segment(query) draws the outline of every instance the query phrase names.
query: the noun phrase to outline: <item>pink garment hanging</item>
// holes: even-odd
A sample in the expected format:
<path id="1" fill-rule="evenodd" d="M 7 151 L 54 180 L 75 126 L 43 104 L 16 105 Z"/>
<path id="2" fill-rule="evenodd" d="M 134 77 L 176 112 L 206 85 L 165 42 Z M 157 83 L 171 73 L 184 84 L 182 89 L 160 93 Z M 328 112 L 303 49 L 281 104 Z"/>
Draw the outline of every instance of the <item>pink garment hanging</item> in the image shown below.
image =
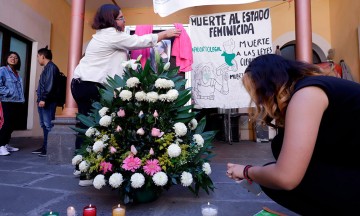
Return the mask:
<path id="1" fill-rule="evenodd" d="M 140 61 L 143 67 L 145 65 L 146 61 L 150 56 L 150 48 L 143 48 L 145 49 L 132 50 L 131 53 L 131 58 L 136 60 L 139 55 L 142 55 L 142 57 Z M 152 33 L 153 29 L 153 26 L 151 25 L 137 25 L 135 30 L 135 34 L 139 36 Z"/>
<path id="2" fill-rule="evenodd" d="M 189 36 L 184 28 L 182 24 L 178 23 L 173 24 L 175 25 L 176 29 L 180 29 L 181 33 L 179 37 L 175 37 L 173 44 L 172 49 L 171 55 L 176 57 L 176 66 L 180 66 L 179 72 L 187 72 L 192 70 L 193 57 L 192 50 L 192 44 Z"/>

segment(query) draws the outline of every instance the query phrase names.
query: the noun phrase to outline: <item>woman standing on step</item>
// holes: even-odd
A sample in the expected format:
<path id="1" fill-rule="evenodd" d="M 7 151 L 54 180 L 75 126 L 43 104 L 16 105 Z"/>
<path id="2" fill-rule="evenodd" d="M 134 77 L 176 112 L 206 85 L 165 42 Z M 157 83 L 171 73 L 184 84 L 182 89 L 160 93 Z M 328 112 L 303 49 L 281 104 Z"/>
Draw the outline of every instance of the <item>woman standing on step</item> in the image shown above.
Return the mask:
<path id="1" fill-rule="evenodd" d="M 4 123 L 0 131 L 0 156 L 10 155 L 10 152 L 17 151 L 20 149 L 10 146 L 9 144 L 14 127 L 15 124 L 18 120 L 18 113 L 20 113 L 22 104 L 25 102 L 23 88 L 23 82 L 18 72 L 20 68 L 21 64 L 20 56 L 16 52 L 10 51 L 6 56 L 6 62 L 4 66 L 0 67 L 0 100 L 2 104 L 3 110 L 4 119 Z"/>
<path id="2" fill-rule="evenodd" d="M 227 167 L 227 176 L 235 180 L 245 179 L 250 182 L 254 181 L 261 185 L 263 191 L 273 200 L 283 206 L 301 215 L 352 215 L 360 205 L 360 163 L 359 156 L 360 148 L 358 134 L 360 130 L 360 84 L 358 83 L 330 76 L 324 76 L 320 68 L 311 64 L 289 60 L 274 54 L 258 56 L 251 62 L 246 70 L 242 80 L 245 86 L 257 108 L 256 117 L 261 117 L 268 125 L 274 119 L 280 133 L 272 140 L 272 149 L 276 162 L 263 166 L 242 165 L 229 163 Z"/>

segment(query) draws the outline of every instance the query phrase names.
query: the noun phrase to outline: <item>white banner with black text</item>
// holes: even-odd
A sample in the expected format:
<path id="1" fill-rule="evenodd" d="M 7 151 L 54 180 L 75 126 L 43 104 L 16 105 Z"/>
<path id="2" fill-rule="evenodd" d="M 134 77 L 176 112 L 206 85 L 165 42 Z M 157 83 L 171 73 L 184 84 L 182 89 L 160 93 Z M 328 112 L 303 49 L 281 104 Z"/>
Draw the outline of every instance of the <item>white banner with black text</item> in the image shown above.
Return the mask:
<path id="1" fill-rule="evenodd" d="M 236 108 L 249 107 L 250 103 L 250 97 L 244 87 L 241 80 L 245 70 L 251 61 L 257 56 L 265 54 L 273 53 L 272 42 L 272 33 L 270 11 L 268 8 L 259 9 L 233 12 L 220 13 L 195 16 L 191 16 L 189 21 L 190 33 L 193 55 L 192 88 L 193 100 L 197 107 L 206 108 Z"/>

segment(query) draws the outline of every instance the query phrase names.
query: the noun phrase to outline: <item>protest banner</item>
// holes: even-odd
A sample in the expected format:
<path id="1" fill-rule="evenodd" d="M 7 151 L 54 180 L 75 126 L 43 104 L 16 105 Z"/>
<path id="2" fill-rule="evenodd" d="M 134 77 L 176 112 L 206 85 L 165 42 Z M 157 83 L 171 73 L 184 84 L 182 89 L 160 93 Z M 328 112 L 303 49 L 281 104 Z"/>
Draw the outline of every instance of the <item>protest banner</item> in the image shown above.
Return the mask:
<path id="1" fill-rule="evenodd" d="M 193 69 L 191 77 L 193 100 L 198 108 L 234 108 L 249 107 L 250 103 L 250 98 L 243 85 L 241 79 L 247 66 L 257 56 L 265 54 L 274 53 L 272 43 L 270 10 L 267 8 L 260 9 L 212 14 L 195 16 L 191 16 L 189 21 L 190 33 L 190 37 L 192 42 L 193 60 Z"/>

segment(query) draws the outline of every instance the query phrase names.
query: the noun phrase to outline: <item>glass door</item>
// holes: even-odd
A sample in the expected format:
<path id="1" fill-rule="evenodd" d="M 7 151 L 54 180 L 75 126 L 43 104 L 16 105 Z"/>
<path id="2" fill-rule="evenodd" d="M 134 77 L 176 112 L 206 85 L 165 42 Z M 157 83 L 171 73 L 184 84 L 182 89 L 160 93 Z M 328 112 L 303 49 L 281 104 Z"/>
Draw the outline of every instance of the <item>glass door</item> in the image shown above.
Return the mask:
<path id="1" fill-rule="evenodd" d="M 23 80 L 25 100 L 25 102 L 22 107 L 22 111 L 19 113 L 21 121 L 15 123 L 15 130 L 27 130 L 28 104 L 29 86 L 30 72 L 31 54 L 32 42 L 5 27 L 0 25 L 0 53 L 1 65 L 5 65 L 6 61 L 4 58 L 7 52 L 14 51 L 18 53 L 20 57 L 21 61 L 21 67 L 19 73 Z"/>

